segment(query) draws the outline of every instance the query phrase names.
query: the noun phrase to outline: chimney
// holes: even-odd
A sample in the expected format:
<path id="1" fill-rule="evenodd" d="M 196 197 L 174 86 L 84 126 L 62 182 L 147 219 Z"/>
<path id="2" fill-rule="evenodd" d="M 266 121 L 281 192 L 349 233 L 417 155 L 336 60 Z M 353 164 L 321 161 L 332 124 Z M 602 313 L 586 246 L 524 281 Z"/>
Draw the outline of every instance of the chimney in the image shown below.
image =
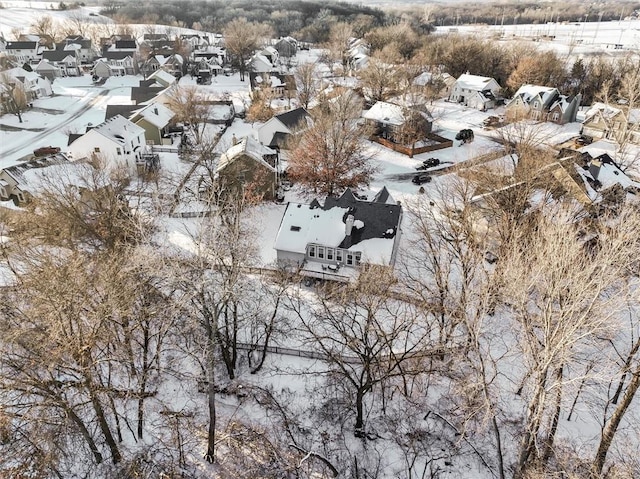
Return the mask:
<path id="1" fill-rule="evenodd" d="M 345 224 L 345 235 L 347 236 L 351 236 L 352 229 L 354 224 L 354 217 L 351 213 L 346 217 Z"/>

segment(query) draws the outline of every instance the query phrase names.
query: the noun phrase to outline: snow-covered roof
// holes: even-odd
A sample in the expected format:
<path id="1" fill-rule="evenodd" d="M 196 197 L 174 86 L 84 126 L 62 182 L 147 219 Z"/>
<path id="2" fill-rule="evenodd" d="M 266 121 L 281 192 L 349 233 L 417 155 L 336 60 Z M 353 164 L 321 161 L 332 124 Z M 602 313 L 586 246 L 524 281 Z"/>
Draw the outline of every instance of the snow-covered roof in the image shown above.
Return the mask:
<path id="1" fill-rule="evenodd" d="M 399 204 L 390 202 L 388 192 L 380 191 L 374 201 L 361 201 L 356 198 L 348 188 L 340 198 L 327 197 L 322 206 L 316 199 L 309 205 L 294 203 L 288 204 L 281 222 L 275 244 L 276 250 L 305 254 L 307 245 L 316 244 L 336 248 L 341 248 L 362 253 L 362 261 L 371 263 L 387 265 L 391 264 L 393 251 L 403 210 Z M 347 219 L 350 215 L 353 219 L 353 227 L 348 235 Z"/>
<path id="2" fill-rule="evenodd" d="M 378 101 L 373 105 L 371 109 L 365 111 L 362 116 L 367 119 L 377 121 L 388 124 L 400 126 L 400 125 L 404 124 L 405 120 L 404 112 L 402 107 L 388 102 Z"/>
<path id="3" fill-rule="evenodd" d="M 267 156 L 276 155 L 276 151 L 261 144 L 256 140 L 251 137 L 243 137 L 238 143 L 227 150 L 221 157 L 216 168 L 218 172 L 222 170 L 243 154 L 253 159 L 264 166 L 275 172 L 275 168 L 265 161 L 263 157 Z"/>
<path id="4" fill-rule="evenodd" d="M 147 78 L 152 79 L 158 82 L 164 86 L 172 85 L 176 82 L 176 78 L 171 74 L 164 70 L 158 69 Z"/>
<path id="5" fill-rule="evenodd" d="M 117 143 L 124 145 L 129 139 L 134 138 L 140 135 L 144 135 L 144 129 L 136 125 L 119 114 L 108 119 L 104 122 L 98 125 L 91 130 L 96 132 Z"/>
<path id="6" fill-rule="evenodd" d="M 462 88 L 476 91 L 480 91 L 485 90 L 493 79 L 489 77 L 480 76 L 468 74 L 463 74 L 457 79 L 456 83 Z"/>
<path id="7" fill-rule="evenodd" d="M 605 119 L 609 120 L 621 113 L 625 113 L 623 109 L 615 107 L 599 102 L 594 102 L 585 114 L 585 122 L 591 120 L 596 114 L 600 113 Z M 628 115 L 627 122 L 636 124 L 640 122 L 640 109 L 636 108 L 629 109 L 627 115 Z"/>
<path id="8" fill-rule="evenodd" d="M 534 85 L 530 84 L 526 84 L 521 86 L 515 94 L 514 98 L 520 97 L 523 101 L 528 104 L 531 100 L 537 96 L 540 96 L 542 103 L 546 104 L 550 97 L 557 94 L 558 92 L 556 88 Z"/>
<path id="9" fill-rule="evenodd" d="M 158 128 L 163 128 L 168 125 L 171 120 L 175 115 L 173 111 L 172 111 L 161 103 L 154 102 L 143 108 L 143 109 L 136 113 L 133 119 L 143 118 Z"/>
<path id="10" fill-rule="evenodd" d="M 14 79 L 23 78 L 32 82 L 36 82 L 41 78 L 37 73 L 32 71 L 28 71 L 20 67 L 16 67 L 2 72 L 3 73 Z"/>

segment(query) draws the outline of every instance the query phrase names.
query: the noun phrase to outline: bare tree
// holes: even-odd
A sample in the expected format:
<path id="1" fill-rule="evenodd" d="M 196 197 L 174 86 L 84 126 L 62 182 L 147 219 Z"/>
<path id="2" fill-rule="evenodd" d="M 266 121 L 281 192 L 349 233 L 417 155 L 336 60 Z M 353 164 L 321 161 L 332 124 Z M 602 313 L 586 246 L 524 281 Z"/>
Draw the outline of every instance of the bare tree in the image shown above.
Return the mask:
<path id="1" fill-rule="evenodd" d="M 331 288 L 319 295 L 315 304 L 308 304 L 308 300 L 298 296 L 292 297 L 290 306 L 300 322 L 302 333 L 306 335 L 310 344 L 325 355 L 329 365 L 330 374 L 336 376 L 341 384 L 353 394 L 352 404 L 355 414 L 354 434 L 358 437 L 366 437 L 365 419 L 368 395 L 377 387 L 393 378 L 408 377 L 425 371 L 420 359 L 429 356 L 427 337 L 428 331 L 408 305 L 391 299 L 387 295 L 389 284 L 393 280 L 388 271 L 373 268 L 362 272 L 357 285 Z"/>
<path id="2" fill-rule="evenodd" d="M 190 126 L 194 133 L 196 142 L 199 143 L 203 140 L 204 131 L 210 112 L 210 107 L 207 103 L 207 98 L 203 96 L 195 86 L 174 86 L 169 94 L 169 106 L 175 114 L 174 120 L 177 122 L 182 122 Z"/>
<path id="3" fill-rule="evenodd" d="M 307 188 L 308 195 L 333 195 L 341 193 L 345 188 L 368 185 L 375 170 L 367 154 L 363 138 L 369 130 L 359 122 L 361 111 L 360 98 L 348 92 L 330 101 L 327 101 L 317 109 L 311 127 L 294 135 L 291 140 L 288 173 L 292 179 Z"/>
<path id="4" fill-rule="evenodd" d="M 304 63 L 297 67 L 294 74 L 297 86 L 298 98 L 302 107 L 308 109 L 310 105 L 318 96 L 321 88 L 317 64 L 313 63 Z"/>
<path id="5" fill-rule="evenodd" d="M 224 30 L 225 45 L 233 65 L 239 70 L 241 80 L 244 81 L 247 66 L 246 65 L 251 55 L 260 45 L 265 37 L 269 37 L 269 30 L 265 25 L 247 21 L 246 18 L 239 18 L 229 22 Z"/>
<path id="6" fill-rule="evenodd" d="M 22 113 L 28 108 L 28 103 L 27 92 L 22 84 L 5 73 L 0 75 L 0 98 L 2 106 L 2 110 L 6 113 L 15 114 L 18 118 L 20 123 L 22 123 Z"/>

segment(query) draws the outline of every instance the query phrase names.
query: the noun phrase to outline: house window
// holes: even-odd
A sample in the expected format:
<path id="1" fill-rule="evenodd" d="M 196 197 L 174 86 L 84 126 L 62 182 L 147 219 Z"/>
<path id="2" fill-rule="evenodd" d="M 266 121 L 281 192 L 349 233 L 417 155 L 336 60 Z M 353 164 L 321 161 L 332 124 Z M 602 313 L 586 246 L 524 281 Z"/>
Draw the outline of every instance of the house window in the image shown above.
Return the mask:
<path id="1" fill-rule="evenodd" d="M 533 105 L 534 108 L 537 109 L 539 108 L 539 102 L 535 101 Z"/>
<path id="2" fill-rule="evenodd" d="M 343 251 L 339 249 L 337 249 L 336 252 L 336 261 L 341 262 L 343 262 Z"/>
<path id="3" fill-rule="evenodd" d="M 302 229 L 301 228 L 300 226 L 296 226 L 292 225 L 290 228 L 291 231 L 298 232 Z"/>
<path id="4" fill-rule="evenodd" d="M 326 251 L 327 256 L 327 260 L 333 260 L 334 258 L 334 249 L 332 248 L 327 248 Z"/>
<path id="5" fill-rule="evenodd" d="M 95 153 L 100 153 L 100 149 L 99 147 L 95 147 L 94 150 Z"/>
<path id="6" fill-rule="evenodd" d="M 354 254 L 355 263 L 356 265 L 360 265 L 361 259 L 361 254 L 362 253 L 358 252 Z"/>
<path id="7" fill-rule="evenodd" d="M 116 150 L 117 155 L 122 155 L 122 151 L 121 148 L 117 147 Z"/>
<path id="8" fill-rule="evenodd" d="M 314 258 L 316 255 L 316 250 L 314 245 L 310 245 L 308 248 L 308 256 L 312 258 Z"/>
<path id="9" fill-rule="evenodd" d="M 318 253 L 317 255 L 319 259 L 324 259 L 325 255 L 325 248 L 320 246 L 318 248 Z"/>
<path id="10" fill-rule="evenodd" d="M 346 264 L 349 266 L 353 266 L 354 262 L 354 258 L 353 254 L 348 252 L 347 254 L 346 252 Z"/>
<path id="11" fill-rule="evenodd" d="M 552 116 L 552 120 L 554 121 L 558 121 L 560 117 L 559 113 L 558 112 L 554 112 Z"/>

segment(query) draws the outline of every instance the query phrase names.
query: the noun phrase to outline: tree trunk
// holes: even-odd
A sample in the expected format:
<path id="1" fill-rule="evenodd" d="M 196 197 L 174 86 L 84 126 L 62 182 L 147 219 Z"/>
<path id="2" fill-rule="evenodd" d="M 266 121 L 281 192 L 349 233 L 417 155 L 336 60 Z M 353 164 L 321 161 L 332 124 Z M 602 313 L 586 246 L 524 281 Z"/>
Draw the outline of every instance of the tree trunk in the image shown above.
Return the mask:
<path id="1" fill-rule="evenodd" d="M 207 451 L 205 456 L 205 460 L 210 463 L 215 463 L 215 439 L 216 417 L 215 392 L 214 369 L 213 356 L 208 361 L 208 401 L 209 423 L 207 439 Z"/>
<path id="2" fill-rule="evenodd" d="M 96 464 L 101 464 L 103 461 L 103 457 L 98 448 L 94 440 L 83 421 L 79 417 L 72 408 L 65 404 L 63 407 L 67 414 L 78 428 L 82 436 L 87 443 L 94 456 Z"/>
<path id="3" fill-rule="evenodd" d="M 122 459 L 116 442 L 111 431 L 103 408 L 99 398 L 98 397 L 91 384 L 87 383 L 87 387 L 89 390 L 91 400 L 98 422 L 100 429 L 109 448 L 112 456 L 112 460 L 114 464 L 119 463 Z"/>
<path id="4" fill-rule="evenodd" d="M 542 372 L 538 381 L 534 395 L 529 404 L 527 412 L 526 422 L 517 463 L 514 475 L 514 479 L 521 479 L 525 474 L 531 462 L 531 457 L 535 454 L 537 437 L 540 429 L 544 407 L 546 392 L 545 393 L 546 372 Z"/>
<path id="5" fill-rule="evenodd" d="M 364 407 L 363 403 L 364 401 L 365 389 L 361 387 L 357 389 L 356 396 L 356 422 L 354 430 L 354 435 L 357 437 L 364 437 L 364 421 L 363 417 L 364 413 Z"/>
<path id="6" fill-rule="evenodd" d="M 555 404 L 555 410 L 552 418 L 550 427 L 545 444 L 543 456 L 543 462 L 546 463 L 550 458 L 553 452 L 553 446 L 561 412 L 562 390 L 563 366 L 561 365 L 556 371 L 557 388 Z"/>
<path id="7" fill-rule="evenodd" d="M 632 373 L 632 377 L 620 403 L 614 411 L 611 417 L 604 427 L 598 449 L 593 463 L 592 472 L 592 477 L 600 477 L 605 463 L 607 454 L 621 421 L 626 413 L 632 401 L 640 386 L 640 367 Z"/>

